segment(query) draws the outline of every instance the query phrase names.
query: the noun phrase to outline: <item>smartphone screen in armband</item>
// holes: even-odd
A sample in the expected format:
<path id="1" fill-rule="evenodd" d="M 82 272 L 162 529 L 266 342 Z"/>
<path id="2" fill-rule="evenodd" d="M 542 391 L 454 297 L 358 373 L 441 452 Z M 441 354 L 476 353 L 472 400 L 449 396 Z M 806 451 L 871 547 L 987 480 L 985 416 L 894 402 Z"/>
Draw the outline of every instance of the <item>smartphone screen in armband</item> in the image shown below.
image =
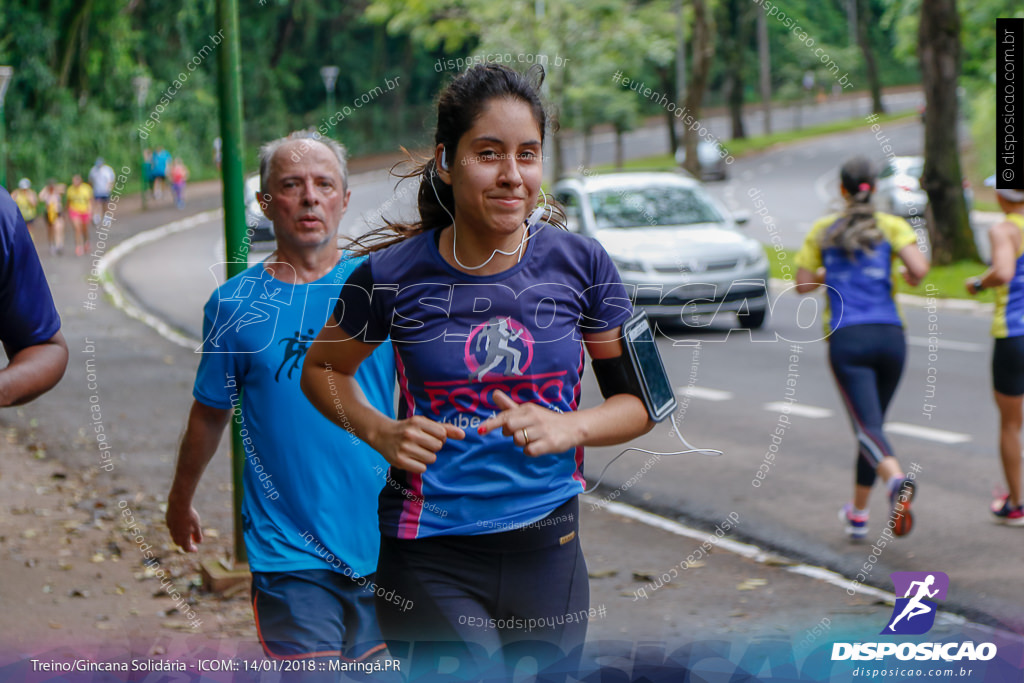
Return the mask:
<path id="1" fill-rule="evenodd" d="M 623 340 L 634 370 L 641 385 L 644 403 L 652 420 L 659 422 L 665 419 L 676 406 L 676 398 L 673 390 L 645 312 L 641 309 L 622 326 Z"/>

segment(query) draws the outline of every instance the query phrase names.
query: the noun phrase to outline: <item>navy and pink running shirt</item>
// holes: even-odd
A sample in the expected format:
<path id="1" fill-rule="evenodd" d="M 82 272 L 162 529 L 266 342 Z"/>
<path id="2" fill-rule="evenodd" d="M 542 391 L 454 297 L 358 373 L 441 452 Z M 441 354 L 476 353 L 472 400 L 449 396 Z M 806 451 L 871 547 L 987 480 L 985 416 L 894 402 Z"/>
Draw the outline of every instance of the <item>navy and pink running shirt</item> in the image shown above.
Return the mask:
<path id="1" fill-rule="evenodd" d="M 465 440 L 449 439 L 423 475 L 392 469 L 380 497 L 380 529 L 386 536 L 409 539 L 451 534 L 470 535 L 504 531 L 539 520 L 584 489 L 582 448 L 530 458 L 498 429 L 482 437 L 475 428 L 498 411 L 492 394 L 499 389 L 520 403 L 533 402 L 562 414 L 578 409 L 584 360 L 583 334 L 614 330 L 629 318 L 633 308 L 611 259 L 596 241 L 546 225 L 534 228 L 521 261 L 503 273 L 487 276 L 468 275 L 450 266 L 439 254 L 436 231 L 421 234 L 373 254 L 353 272 L 341 292 L 334 316 L 343 331 L 360 340 L 375 344 L 391 337 L 395 354 L 399 392 L 398 419 L 419 415 L 458 426 L 466 432 Z"/>

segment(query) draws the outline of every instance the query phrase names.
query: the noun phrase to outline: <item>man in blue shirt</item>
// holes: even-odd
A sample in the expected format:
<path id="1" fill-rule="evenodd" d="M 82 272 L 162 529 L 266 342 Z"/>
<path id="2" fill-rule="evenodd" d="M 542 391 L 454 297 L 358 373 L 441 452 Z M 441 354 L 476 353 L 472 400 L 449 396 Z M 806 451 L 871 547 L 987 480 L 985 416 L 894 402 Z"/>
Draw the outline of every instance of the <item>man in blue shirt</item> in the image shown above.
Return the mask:
<path id="1" fill-rule="evenodd" d="M 337 229 L 350 199 L 343 148 L 333 141 L 298 133 L 266 144 L 260 151 L 260 174 L 266 215 L 273 221 L 277 250 L 264 262 L 253 266 L 216 289 L 205 307 L 203 352 L 193 392 L 195 398 L 181 445 L 166 518 L 173 541 L 189 552 L 202 540 L 200 520 L 191 503 L 199 480 L 231 418 L 240 425 L 245 461 L 242 524 L 252 577 L 252 599 L 258 633 L 267 656 L 274 658 L 338 657 L 358 661 L 385 649 L 374 615 L 373 592 L 387 593 L 373 582 L 380 541 L 376 523 L 376 497 L 384 482 L 385 461 L 365 443 L 335 426 L 309 403 L 300 390 L 301 364 L 308 347 L 333 310 L 339 290 L 360 259 L 351 259 L 337 248 Z M 368 399 L 382 411 L 393 415 L 394 360 L 391 348 L 381 348 L 358 380 Z"/>
<path id="2" fill-rule="evenodd" d="M 152 165 L 151 169 L 153 181 L 154 198 L 160 199 L 167 182 L 167 170 L 171 160 L 171 155 L 163 146 L 158 146 L 152 157 Z"/>
<path id="3" fill-rule="evenodd" d="M 54 387 L 63 376 L 68 360 L 67 345 L 60 331 L 60 320 L 28 229 L 17 205 L 5 189 L 0 186 L 0 338 L 9 362 L 0 372 L 0 407 L 20 405 L 28 402 Z"/>

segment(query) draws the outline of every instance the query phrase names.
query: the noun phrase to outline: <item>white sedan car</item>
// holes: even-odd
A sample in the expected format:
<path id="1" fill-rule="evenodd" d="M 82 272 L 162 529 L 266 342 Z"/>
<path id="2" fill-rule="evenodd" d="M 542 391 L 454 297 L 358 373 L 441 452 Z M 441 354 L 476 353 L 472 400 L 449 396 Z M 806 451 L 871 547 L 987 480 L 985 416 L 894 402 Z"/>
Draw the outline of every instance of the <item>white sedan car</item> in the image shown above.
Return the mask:
<path id="1" fill-rule="evenodd" d="M 924 167 L 924 158 L 919 156 L 897 156 L 887 161 L 878 176 L 874 195 L 878 209 L 905 218 L 919 217 L 924 220 L 929 195 L 921 188 L 920 181 Z M 963 183 L 965 199 L 969 212 L 973 203 L 973 193 L 966 179 Z"/>
<path id="2" fill-rule="evenodd" d="M 761 244 L 736 228 L 737 224 L 747 222 L 745 216 L 735 219 L 708 194 L 698 181 L 671 173 L 616 173 L 563 179 L 554 185 L 553 194 L 566 210 L 568 229 L 596 238 L 611 256 L 636 305 L 644 307 L 652 317 L 671 317 L 677 320 L 698 315 L 735 312 L 742 327 L 753 329 L 763 326 L 768 310 L 767 290 L 768 262 Z"/>

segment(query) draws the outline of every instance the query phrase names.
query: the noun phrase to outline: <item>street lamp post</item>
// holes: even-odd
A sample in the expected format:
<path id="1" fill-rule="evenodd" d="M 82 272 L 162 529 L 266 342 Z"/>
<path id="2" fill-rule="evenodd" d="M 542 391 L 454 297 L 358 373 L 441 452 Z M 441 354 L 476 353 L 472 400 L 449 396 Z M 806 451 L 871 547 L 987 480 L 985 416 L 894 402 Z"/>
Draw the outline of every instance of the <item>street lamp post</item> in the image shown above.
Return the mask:
<path id="1" fill-rule="evenodd" d="M 142 135 L 143 119 L 143 109 L 151 79 L 145 75 L 137 75 L 132 80 L 132 84 L 135 91 L 137 106 L 140 160 L 139 173 L 142 191 L 141 195 L 142 210 L 147 210 L 146 183 L 144 147 Z"/>
<path id="2" fill-rule="evenodd" d="M 7 179 L 6 175 L 7 161 L 7 150 L 4 109 L 4 101 L 7 89 L 13 74 L 13 68 L 10 66 L 0 66 L 0 186 L 7 187 Z"/>
<path id="3" fill-rule="evenodd" d="M 333 137 L 333 125 L 331 125 L 331 119 L 334 114 L 334 96 L 337 79 L 340 71 L 339 67 L 331 65 L 332 66 L 323 66 L 320 70 L 320 74 L 323 80 L 326 92 L 326 100 L 327 116 L 326 123 L 328 130 L 328 137 Z"/>

